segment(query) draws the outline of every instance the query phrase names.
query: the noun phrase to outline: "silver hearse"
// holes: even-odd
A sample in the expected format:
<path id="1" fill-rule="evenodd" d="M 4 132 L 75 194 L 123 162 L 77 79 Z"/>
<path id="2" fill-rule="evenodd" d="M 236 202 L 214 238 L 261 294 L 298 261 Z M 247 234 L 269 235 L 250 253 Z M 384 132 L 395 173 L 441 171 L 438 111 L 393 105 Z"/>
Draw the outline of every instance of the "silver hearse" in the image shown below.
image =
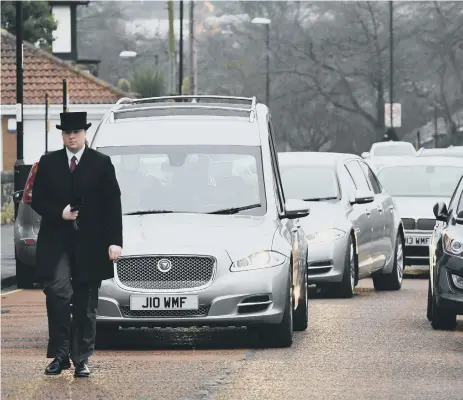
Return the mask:
<path id="1" fill-rule="evenodd" d="M 306 330 L 308 321 L 307 275 L 307 243 L 298 219 L 309 214 L 306 203 L 298 199 L 286 199 L 282 188 L 269 111 L 265 105 L 257 104 L 255 98 L 232 98 L 208 96 L 182 96 L 135 100 L 122 98 L 103 120 L 94 136 L 91 147 L 110 156 L 115 167 L 122 194 L 124 241 L 122 257 L 114 265 L 115 278 L 103 282 L 99 293 L 98 330 L 106 332 L 127 326 L 246 326 L 256 329 L 264 343 L 273 346 L 291 346 L 293 330 Z"/>

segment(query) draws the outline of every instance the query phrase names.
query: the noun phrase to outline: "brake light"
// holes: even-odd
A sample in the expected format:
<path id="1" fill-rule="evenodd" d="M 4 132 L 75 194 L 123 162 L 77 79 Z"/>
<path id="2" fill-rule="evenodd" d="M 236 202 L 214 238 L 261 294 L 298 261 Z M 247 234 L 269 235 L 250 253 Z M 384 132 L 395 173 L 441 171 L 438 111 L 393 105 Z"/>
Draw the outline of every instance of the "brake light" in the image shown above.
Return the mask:
<path id="1" fill-rule="evenodd" d="M 26 182 L 23 195 L 23 199 L 22 197 L 24 203 L 29 204 L 32 202 L 32 189 L 36 174 L 38 166 L 38 162 L 34 163 L 31 169 Z"/>

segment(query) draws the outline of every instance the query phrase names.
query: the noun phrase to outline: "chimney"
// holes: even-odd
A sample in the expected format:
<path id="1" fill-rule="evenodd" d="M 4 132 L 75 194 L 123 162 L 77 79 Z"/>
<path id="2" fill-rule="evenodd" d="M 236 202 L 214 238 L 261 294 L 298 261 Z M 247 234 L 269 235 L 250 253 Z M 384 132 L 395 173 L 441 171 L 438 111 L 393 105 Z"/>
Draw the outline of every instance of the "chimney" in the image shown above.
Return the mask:
<path id="1" fill-rule="evenodd" d="M 88 5 L 89 1 L 49 1 L 54 19 L 57 21 L 57 28 L 53 33 L 54 39 L 52 43 L 52 54 L 64 60 L 74 62 L 78 61 L 77 46 L 77 5 Z"/>

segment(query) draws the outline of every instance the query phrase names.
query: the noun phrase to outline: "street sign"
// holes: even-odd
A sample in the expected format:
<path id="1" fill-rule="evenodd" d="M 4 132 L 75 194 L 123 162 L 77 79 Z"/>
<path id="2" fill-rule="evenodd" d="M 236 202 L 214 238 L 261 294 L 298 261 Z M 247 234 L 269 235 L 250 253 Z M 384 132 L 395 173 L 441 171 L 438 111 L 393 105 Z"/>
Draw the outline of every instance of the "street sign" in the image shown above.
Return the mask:
<path id="1" fill-rule="evenodd" d="M 392 122 L 393 128 L 397 128 L 401 127 L 401 104 L 399 103 L 393 103 L 392 106 Z M 385 103 L 385 126 L 387 127 L 391 127 L 391 104 L 389 103 Z"/>

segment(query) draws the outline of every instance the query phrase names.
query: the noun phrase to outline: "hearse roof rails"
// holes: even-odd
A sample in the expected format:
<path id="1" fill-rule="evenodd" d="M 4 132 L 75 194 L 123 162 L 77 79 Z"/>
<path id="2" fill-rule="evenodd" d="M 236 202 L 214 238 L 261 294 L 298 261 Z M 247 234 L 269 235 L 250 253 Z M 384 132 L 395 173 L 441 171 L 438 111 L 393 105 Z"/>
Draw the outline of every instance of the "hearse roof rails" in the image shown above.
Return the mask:
<path id="1" fill-rule="evenodd" d="M 119 99 L 115 105 L 111 110 L 110 122 L 114 122 L 114 113 L 120 113 L 151 110 L 176 109 L 198 109 L 219 110 L 238 111 L 249 112 L 250 114 L 249 118 L 251 123 L 255 120 L 256 106 L 256 97 L 244 97 L 204 95 L 181 95 L 179 96 L 168 96 L 145 98 L 138 99 L 124 98 Z M 235 104 L 230 106 L 213 104 L 202 103 L 202 100 L 218 100 L 219 102 L 225 100 L 237 102 L 246 102 L 250 103 L 248 107 L 239 107 Z M 125 105 L 140 105 L 159 102 L 165 102 L 173 99 L 174 103 L 180 103 L 178 104 L 170 104 L 154 105 L 138 107 L 122 108 Z"/>

